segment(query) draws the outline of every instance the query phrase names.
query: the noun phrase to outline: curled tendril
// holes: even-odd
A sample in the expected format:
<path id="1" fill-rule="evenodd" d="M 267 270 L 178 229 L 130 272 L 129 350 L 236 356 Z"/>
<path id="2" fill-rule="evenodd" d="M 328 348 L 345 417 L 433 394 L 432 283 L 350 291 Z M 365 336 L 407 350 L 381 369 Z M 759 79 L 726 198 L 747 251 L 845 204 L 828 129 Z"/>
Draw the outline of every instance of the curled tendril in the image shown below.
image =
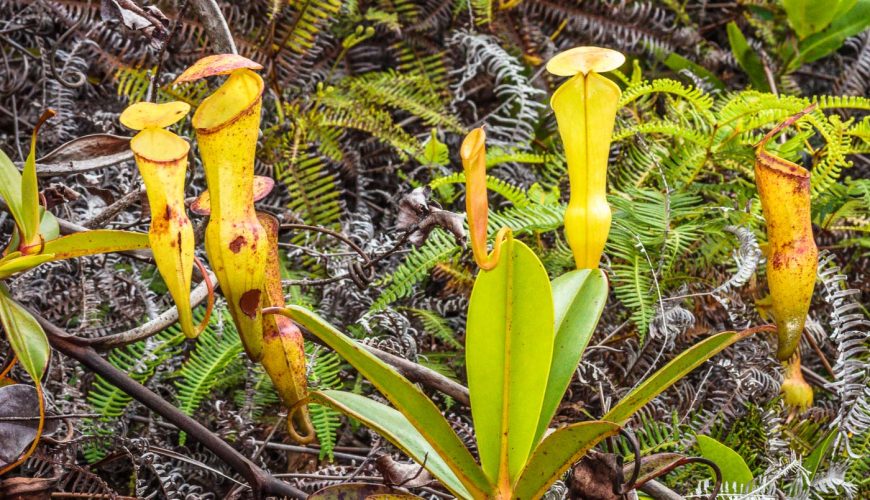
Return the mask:
<path id="1" fill-rule="evenodd" d="M 74 70 L 70 72 L 75 76 L 74 80 L 67 80 L 62 72 L 58 71 L 56 64 L 56 55 L 58 50 L 64 43 L 85 21 L 85 17 L 83 16 L 70 27 L 55 43 L 50 50 L 48 57 L 50 71 L 55 80 L 63 86 L 67 88 L 74 89 L 82 87 L 87 81 L 87 77 L 84 73 Z"/>

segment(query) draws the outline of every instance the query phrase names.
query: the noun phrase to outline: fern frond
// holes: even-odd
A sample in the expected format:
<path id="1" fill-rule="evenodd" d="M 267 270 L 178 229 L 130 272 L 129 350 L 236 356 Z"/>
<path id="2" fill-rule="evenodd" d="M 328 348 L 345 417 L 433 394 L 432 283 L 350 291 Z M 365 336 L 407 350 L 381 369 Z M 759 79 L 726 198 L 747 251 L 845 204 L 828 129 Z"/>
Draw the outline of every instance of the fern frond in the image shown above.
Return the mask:
<path id="1" fill-rule="evenodd" d="M 456 335 L 454 331 L 447 322 L 446 319 L 434 311 L 416 308 L 404 307 L 400 309 L 410 313 L 422 323 L 425 332 L 440 340 L 450 347 L 456 349 L 462 349 L 462 344 L 456 339 Z"/>
<path id="2" fill-rule="evenodd" d="M 144 384 L 154 375 L 158 367 L 179 351 L 179 346 L 186 338 L 177 325 L 173 325 L 155 336 L 111 351 L 107 359 L 112 365 L 128 374 L 132 378 L 138 382 Z M 98 375 L 92 388 L 88 391 L 87 400 L 96 412 L 100 414 L 104 420 L 108 420 L 120 417 L 126 410 L 132 398 L 120 389 Z"/>
<path id="3" fill-rule="evenodd" d="M 713 106 L 713 100 L 711 96 L 700 89 L 684 85 L 677 81 L 669 79 L 657 79 L 650 81 L 645 81 L 639 84 L 630 86 L 624 90 L 620 97 L 619 106 L 623 107 L 641 98 L 661 93 L 677 96 L 691 104 L 700 112 L 708 112 Z"/>
<path id="4" fill-rule="evenodd" d="M 488 190 L 497 193 L 516 206 L 527 206 L 531 201 L 528 196 L 526 190 L 495 177 L 487 175 L 486 180 Z M 466 179 L 464 171 L 433 179 L 428 185 L 433 191 L 447 184 L 460 184 L 465 183 Z"/>
<path id="5" fill-rule="evenodd" d="M 286 186 L 289 200 L 287 208 L 307 224 L 329 227 L 333 227 L 337 225 L 343 212 L 338 184 L 334 174 L 330 172 L 322 159 L 306 152 L 298 155 L 294 162 L 285 149 L 283 160 L 276 165 L 275 178 Z"/>
<path id="6" fill-rule="evenodd" d="M 391 275 L 381 282 L 381 286 L 386 285 L 379 296 L 371 306 L 369 311 L 378 311 L 395 301 L 411 294 L 413 286 L 427 276 L 431 268 L 437 264 L 448 260 L 460 251 L 460 247 L 456 245 L 455 240 L 440 229 L 435 229 L 423 245 L 419 248 L 415 249 L 407 256 L 405 260 Z"/>
<path id="7" fill-rule="evenodd" d="M 331 461 L 336 441 L 337 431 L 341 424 L 340 413 L 332 408 L 315 403 L 308 405 L 312 423 L 320 446 L 320 460 L 328 457 Z M 310 369 L 309 382 L 310 386 L 319 390 L 336 389 L 341 387 L 340 375 L 342 360 L 335 352 L 318 349 L 313 353 L 313 358 L 309 365 Z M 307 351 L 313 351 L 310 345 L 306 345 Z"/>
<path id="8" fill-rule="evenodd" d="M 313 48 L 318 35 L 326 24 L 335 18 L 341 7 L 341 2 L 337 0 L 292 0 L 288 3 L 295 13 L 292 23 L 276 23 L 276 29 L 275 38 L 282 41 L 281 45 L 300 55 L 306 53 Z"/>
<path id="9" fill-rule="evenodd" d="M 221 311 L 222 318 L 216 314 L 211 317 L 209 324 L 197 339 L 195 348 L 188 359 L 175 374 L 178 378 L 175 384 L 178 391 L 176 395 L 179 409 L 187 415 L 193 415 L 203 401 L 223 379 L 229 365 L 240 360 L 240 355 L 243 351 L 243 347 L 227 311 Z M 179 438 L 179 445 L 184 445 L 187 435 L 182 432 Z"/>

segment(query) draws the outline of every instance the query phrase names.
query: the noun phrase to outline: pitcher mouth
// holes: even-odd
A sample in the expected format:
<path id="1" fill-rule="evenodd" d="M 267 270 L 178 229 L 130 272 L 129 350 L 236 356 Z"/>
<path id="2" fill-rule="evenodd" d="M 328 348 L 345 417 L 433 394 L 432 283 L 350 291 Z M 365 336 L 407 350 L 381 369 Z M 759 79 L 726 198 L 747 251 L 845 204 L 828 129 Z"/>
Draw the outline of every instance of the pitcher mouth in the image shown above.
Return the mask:
<path id="1" fill-rule="evenodd" d="M 155 163 L 175 163 L 185 158 L 189 152 L 190 146 L 188 142 L 182 138 L 164 129 L 153 128 L 149 128 L 142 131 L 132 138 L 130 146 L 135 155 L 148 161 Z"/>
<path id="2" fill-rule="evenodd" d="M 766 160 L 763 162 L 757 162 L 760 168 L 768 170 L 775 174 L 798 181 L 802 181 L 810 177 L 810 172 L 806 169 L 792 162 L 783 159 L 769 153 L 763 149 L 760 149 L 758 154 Z"/>
<path id="3" fill-rule="evenodd" d="M 261 98 L 264 88 L 264 83 L 261 77 L 249 69 L 239 69 L 232 72 L 224 84 L 214 93 L 203 101 L 194 114 L 192 123 L 199 134 L 208 134 L 216 132 L 228 126 L 254 111 Z"/>

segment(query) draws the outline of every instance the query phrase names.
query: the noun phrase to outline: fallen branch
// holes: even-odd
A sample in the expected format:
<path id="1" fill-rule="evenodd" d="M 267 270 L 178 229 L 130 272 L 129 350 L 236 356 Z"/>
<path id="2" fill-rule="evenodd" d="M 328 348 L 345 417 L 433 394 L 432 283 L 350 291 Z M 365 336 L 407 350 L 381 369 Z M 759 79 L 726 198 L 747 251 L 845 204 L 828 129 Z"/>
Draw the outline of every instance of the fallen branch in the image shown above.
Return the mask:
<path id="1" fill-rule="evenodd" d="M 194 438 L 211 451 L 245 479 L 251 487 L 255 498 L 261 498 L 265 495 L 275 495 L 302 499 L 307 498 L 307 494 L 289 484 L 282 481 L 259 467 L 201 424 L 181 411 L 158 395 L 134 380 L 99 355 L 94 349 L 50 322 L 31 309 L 29 311 L 43 327 L 52 347 L 67 356 L 77 361 Z"/>

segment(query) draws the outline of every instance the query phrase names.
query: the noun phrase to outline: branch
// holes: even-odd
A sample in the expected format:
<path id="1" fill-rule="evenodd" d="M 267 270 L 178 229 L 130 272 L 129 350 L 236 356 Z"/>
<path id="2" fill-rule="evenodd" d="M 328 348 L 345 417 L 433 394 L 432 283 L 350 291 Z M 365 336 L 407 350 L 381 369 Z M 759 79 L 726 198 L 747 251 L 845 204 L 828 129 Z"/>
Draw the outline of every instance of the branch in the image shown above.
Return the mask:
<path id="1" fill-rule="evenodd" d="M 466 406 L 470 406 L 470 399 L 468 389 L 464 386 L 431 369 L 403 358 L 362 343 L 357 342 L 358 346 L 366 350 L 394 368 L 403 376 L 412 381 L 437 390 L 447 395 Z M 303 328 L 302 329 L 306 340 L 328 347 L 323 341 Z"/>
<path id="2" fill-rule="evenodd" d="M 178 319 L 178 310 L 176 305 L 165 311 L 157 317 L 143 324 L 126 331 L 101 337 L 77 339 L 79 342 L 99 350 L 104 350 L 125 345 L 148 338 L 156 334 L 175 323 Z M 208 292 L 206 280 L 202 280 L 193 290 L 190 297 L 191 303 L 191 308 L 195 308 L 207 298 Z M 209 280 L 217 286 L 216 276 L 209 271 Z"/>
<path id="3" fill-rule="evenodd" d="M 144 386 L 134 380 L 99 355 L 92 347 L 82 344 L 80 339 L 70 335 L 28 307 L 28 310 L 44 328 L 49 341 L 52 347 L 67 356 L 74 359 L 153 411 L 197 440 L 243 477 L 250 484 L 255 498 L 260 498 L 264 495 L 276 495 L 302 499 L 307 498 L 307 494 L 273 476 L 252 462 L 201 424 Z"/>
<path id="4" fill-rule="evenodd" d="M 192 0 L 191 4 L 202 23 L 204 29 L 216 52 L 218 53 L 238 54 L 230 29 L 216 1 L 214 0 Z"/>

